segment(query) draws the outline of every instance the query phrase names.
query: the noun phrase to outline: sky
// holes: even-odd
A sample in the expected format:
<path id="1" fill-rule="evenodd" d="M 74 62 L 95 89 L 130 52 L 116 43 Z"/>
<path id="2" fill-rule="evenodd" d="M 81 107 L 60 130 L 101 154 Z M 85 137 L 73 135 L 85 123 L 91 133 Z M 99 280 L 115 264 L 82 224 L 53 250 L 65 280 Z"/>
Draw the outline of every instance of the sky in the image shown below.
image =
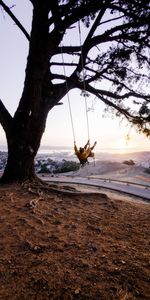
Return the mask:
<path id="1" fill-rule="evenodd" d="M 0 7 L 0 39 L 1 43 L 0 52 L 0 98 L 8 109 L 12 116 L 16 109 L 23 90 L 26 63 L 28 52 L 28 42 L 24 35 L 5 12 Z M 106 151 L 110 152 L 114 150 L 121 153 L 135 151 L 150 151 L 150 140 L 141 134 L 137 134 L 133 128 L 130 129 L 130 126 L 116 118 L 112 118 L 111 114 L 107 114 L 103 118 L 104 110 L 104 104 L 92 96 L 87 99 L 89 132 L 91 143 L 97 142 L 97 149 L 101 151 Z M 73 146 L 74 139 L 73 135 L 67 95 L 62 99 L 63 105 L 55 106 L 49 113 L 44 134 L 41 143 L 41 148 L 45 146 Z M 69 92 L 69 99 L 71 106 L 76 143 L 80 146 L 85 144 L 88 138 L 85 100 L 80 91 L 76 89 Z M 31 28 L 32 12 L 32 6 L 29 0 L 18 1 L 20 0 L 9 1 L 11 0 L 4 1 L 7 5 L 11 6 L 12 2 L 17 5 L 12 10 L 27 30 L 29 33 Z M 6 140 L 4 132 L 0 125 L 0 151 L 2 146 L 6 146 Z M 127 143 L 126 136 L 130 131 L 130 139 Z"/>

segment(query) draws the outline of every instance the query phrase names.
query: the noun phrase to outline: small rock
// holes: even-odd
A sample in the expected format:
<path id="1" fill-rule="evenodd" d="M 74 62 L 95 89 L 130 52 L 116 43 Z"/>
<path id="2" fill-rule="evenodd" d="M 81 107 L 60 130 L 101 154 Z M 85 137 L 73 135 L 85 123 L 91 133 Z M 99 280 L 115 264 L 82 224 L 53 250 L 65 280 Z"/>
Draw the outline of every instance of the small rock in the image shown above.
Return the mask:
<path id="1" fill-rule="evenodd" d="M 75 291 L 75 293 L 76 295 L 80 293 L 81 289 L 79 288 L 78 287 Z"/>
<path id="2" fill-rule="evenodd" d="M 126 263 L 123 259 L 121 262 L 122 264 L 126 264 Z"/>

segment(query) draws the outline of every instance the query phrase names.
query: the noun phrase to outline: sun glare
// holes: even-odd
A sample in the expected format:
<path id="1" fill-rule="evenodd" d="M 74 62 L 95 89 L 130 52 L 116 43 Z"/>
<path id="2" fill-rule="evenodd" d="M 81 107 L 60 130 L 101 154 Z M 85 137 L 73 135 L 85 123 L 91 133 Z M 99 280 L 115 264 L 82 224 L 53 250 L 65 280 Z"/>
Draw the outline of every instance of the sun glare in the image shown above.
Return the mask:
<path id="1" fill-rule="evenodd" d="M 132 141 L 131 141 L 129 137 L 122 137 L 118 142 L 117 146 L 116 147 L 118 151 L 120 154 L 124 154 L 131 151 L 131 150 L 134 146 Z"/>

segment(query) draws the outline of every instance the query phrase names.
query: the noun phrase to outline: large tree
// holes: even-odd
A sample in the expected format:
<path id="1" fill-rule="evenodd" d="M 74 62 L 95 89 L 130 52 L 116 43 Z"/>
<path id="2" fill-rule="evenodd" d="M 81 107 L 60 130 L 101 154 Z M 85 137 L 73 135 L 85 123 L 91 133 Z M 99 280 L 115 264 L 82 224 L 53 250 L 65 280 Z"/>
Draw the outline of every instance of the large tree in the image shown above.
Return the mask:
<path id="1" fill-rule="evenodd" d="M 37 153 L 44 130 L 48 113 L 54 106 L 59 104 L 61 99 L 72 89 L 77 88 L 85 93 L 93 94 L 116 114 L 125 117 L 130 123 L 135 125 L 139 130 L 149 136 L 150 134 L 150 94 L 148 90 L 143 88 L 149 83 L 150 78 L 149 74 L 150 56 L 150 2 L 146 0 L 44 0 L 30 0 L 33 6 L 33 13 L 31 34 L 27 33 L 25 29 L 13 13 L 13 8 L 7 6 L 5 1 L 0 0 L 0 4 L 2 8 L 13 20 L 28 40 L 29 44 L 29 50 L 26 69 L 24 86 L 21 98 L 14 116 L 12 117 L 0 99 L 0 122 L 5 132 L 8 145 L 8 158 L 6 167 L 3 175 L 1 181 L 6 182 L 30 180 L 35 179 L 34 168 L 34 158 Z M 70 45 L 70 41 L 66 38 L 72 33 L 73 35 L 77 29 L 80 33 L 84 30 L 84 38 L 80 39 L 80 43 L 75 42 Z M 66 70 L 66 74 L 64 74 L 64 66 Z M 55 59 L 57 54 L 60 58 Z"/>

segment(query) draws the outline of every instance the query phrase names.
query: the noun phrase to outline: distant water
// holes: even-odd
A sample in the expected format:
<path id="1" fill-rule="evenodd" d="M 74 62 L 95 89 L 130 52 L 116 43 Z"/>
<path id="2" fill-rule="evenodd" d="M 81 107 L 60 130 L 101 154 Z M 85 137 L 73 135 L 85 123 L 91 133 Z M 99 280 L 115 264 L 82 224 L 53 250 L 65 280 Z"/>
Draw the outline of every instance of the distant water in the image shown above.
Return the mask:
<path id="1" fill-rule="evenodd" d="M 102 160 L 119 161 L 123 162 L 121 161 L 132 159 L 135 163 L 139 165 L 140 164 L 146 167 L 150 167 L 150 151 L 137 151 L 137 149 L 130 149 L 130 153 L 121 153 L 120 149 L 105 148 L 101 149 L 96 148 L 94 151 L 95 153 L 96 160 Z M 72 160 L 77 161 L 77 159 L 74 153 L 74 151 L 73 147 L 65 146 L 49 146 L 45 147 L 41 147 L 38 152 L 37 156 L 37 160 L 39 157 L 43 159 L 48 158 L 55 160 L 59 160 L 60 161 L 64 159 L 67 160 Z M 8 152 L 6 146 L 0 146 L 0 151 L 4 151 Z"/>
<path id="2" fill-rule="evenodd" d="M 55 151 L 56 152 L 70 152 L 74 151 L 72 146 L 41 146 L 39 149 L 38 153 L 42 153 L 45 154 L 50 153 Z M 113 153 L 120 153 L 121 155 L 121 149 L 119 148 L 104 148 L 100 147 L 100 148 L 96 146 L 96 149 L 95 147 L 94 152 L 98 152 Z M 150 152 L 149 149 L 143 150 L 137 150 L 137 148 L 131 148 L 127 151 L 131 153 L 134 152 Z M 4 145 L 0 145 L 0 151 L 6 151 L 7 153 L 7 147 Z"/>
<path id="3" fill-rule="evenodd" d="M 125 160 L 130 160 L 132 159 L 137 165 L 141 165 L 145 167 L 149 167 L 150 165 L 150 151 L 143 151 L 137 152 L 137 150 L 135 149 L 130 149 L 130 153 L 120 153 L 119 149 L 95 149 L 95 160 L 99 160 L 120 161 L 121 162 Z M 71 147 L 47 147 L 45 148 L 41 148 L 39 149 L 37 157 L 41 157 L 45 158 L 49 157 L 54 160 L 64 160 L 62 159 L 68 160 L 72 160 L 77 161 L 77 159 L 74 153 L 74 149 Z M 91 160 L 93 159 L 88 159 Z"/>
<path id="4" fill-rule="evenodd" d="M 48 147 L 43 147 L 39 148 L 38 154 L 39 152 L 39 154 L 43 153 L 41 154 L 46 154 L 56 152 L 74 152 L 74 151 L 73 147 L 69 146 L 46 146 Z M 95 153 L 105 153 L 122 154 L 126 154 L 127 152 L 123 153 L 123 149 L 115 148 L 97 148 L 97 146 L 94 150 Z M 150 152 L 150 151 L 146 150 L 141 151 L 136 148 L 131 148 L 128 150 L 128 153 L 143 152 Z"/>

